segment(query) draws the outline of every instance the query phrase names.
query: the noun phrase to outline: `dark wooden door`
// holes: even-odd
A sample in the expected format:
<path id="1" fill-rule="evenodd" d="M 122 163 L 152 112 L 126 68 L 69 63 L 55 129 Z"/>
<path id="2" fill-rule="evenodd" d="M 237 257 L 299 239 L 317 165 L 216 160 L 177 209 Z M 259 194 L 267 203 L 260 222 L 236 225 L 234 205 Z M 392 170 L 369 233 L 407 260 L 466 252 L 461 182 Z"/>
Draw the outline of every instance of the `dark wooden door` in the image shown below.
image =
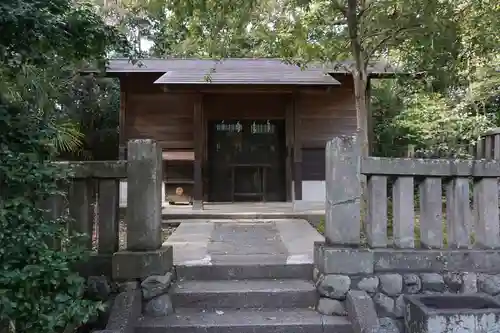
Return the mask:
<path id="1" fill-rule="evenodd" d="M 285 145 L 284 120 L 246 120 L 217 120 L 208 122 L 209 176 L 209 200 L 216 202 L 249 201 L 286 201 L 285 184 Z"/>

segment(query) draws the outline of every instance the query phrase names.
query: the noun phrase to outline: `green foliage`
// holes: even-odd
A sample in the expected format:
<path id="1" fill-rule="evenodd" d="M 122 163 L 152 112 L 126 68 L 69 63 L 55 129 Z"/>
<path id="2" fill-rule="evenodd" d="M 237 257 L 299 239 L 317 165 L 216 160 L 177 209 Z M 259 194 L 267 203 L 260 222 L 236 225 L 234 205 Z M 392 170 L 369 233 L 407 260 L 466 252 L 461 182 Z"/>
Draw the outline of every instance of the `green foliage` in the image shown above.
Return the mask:
<path id="1" fill-rule="evenodd" d="M 102 305 L 82 299 L 84 280 L 71 270 L 71 264 L 83 259 L 83 253 L 70 247 L 69 243 L 65 243 L 66 251 L 57 251 L 47 246 L 46 240 L 57 238 L 66 240 L 64 233 L 66 219 L 62 217 L 56 220 L 48 218 L 45 210 L 40 208 L 40 204 L 53 195 L 61 194 L 56 185 L 66 179 L 68 173 L 50 163 L 55 151 L 52 142 L 55 134 L 47 118 L 36 116 L 36 111 L 26 105 L 10 103 L 1 95 L 0 104 L 0 184 L 1 188 L 0 213 L 0 292 L 0 323 L 9 323 L 16 333 L 38 333 L 61 332 L 69 325 L 73 324 L 77 325 L 88 320 Z"/>
<path id="2" fill-rule="evenodd" d="M 470 142 L 474 143 L 479 137 L 483 133 L 489 128 L 492 122 L 487 115 L 477 114 L 450 106 L 443 97 L 437 94 L 421 94 L 410 97 L 407 106 L 394 120 L 393 126 L 398 127 L 405 133 L 405 138 L 416 147 L 416 151 L 427 157 L 436 157 L 467 156 Z"/>
<path id="3" fill-rule="evenodd" d="M 324 235 L 325 231 L 325 218 L 323 215 L 320 219 L 320 220 L 317 226 L 316 227 L 317 231 L 322 235 Z"/>
<path id="4" fill-rule="evenodd" d="M 173 0 L 129 1 L 125 0 L 116 5 L 107 5 L 104 11 L 109 16 L 116 18 L 118 23 L 129 35 L 131 39 L 139 46 L 141 38 L 150 40 L 153 44 L 149 54 L 156 56 L 198 57 L 205 58 L 244 57 L 260 56 L 264 57 L 277 53 L 270 47 L 268 22 L 273 9 L 276 4 L 266 0 L 236 0 L 228 1 L 206 0 L 193 0 L 183 1 Z"/>
<path id="5" fill-rule="evenodd" d="M 126 37 L 113 26 L 105 24 L 102 17 L 93 5 L 84 1 L 56 0 L 46 0 L 31 2 L 8 0 L 0 3 L 0 24 L 2 28 L 0 39 L 0 89 L 13 100 L 30 103 L 35 112 L 50 114 L 53 121 L 51 125 L 61 133 L 54 137 L 56 147 L 64 154 L 83 154 L 87 149 L 86 123 L 82 124 L 69 109 L 81 109 L 80 105 L 71 104 L 70 98 L 78 99 L 75 90 L 83 90 L 78 70 L 88 63 L 103 65 L 108 54 L 117 53 L 123 56 L 131 56 L 132 52 Z M 93 101 L 100 105 L 101 97 L 94 95 Z M 84 87 L 88 90 L 94 88 Z M 116 125 L 112 130 L 116 131 Z"/>
<path id="6" fill-rule="evenodd" d="M 82 144 L 82 140 L 84 139 L 84 135 L 80 131 L 77 126 L 73 123 L 68 121 L 63 122 L 55 124 L 55 134 L 53 140 L 53 144 L 57 152 L 66 153 L 77 151 L 81 148 Z"/>
<path id="7" fill-rule="evenodd" d="M 476 79 L 477 71 L 494 64 L 495 60 L 498 65 L 498 47 L 500 43 L 500 37 L 498 33 L 500 26 L 500 4 L 494 0 L 477 1 L 473 0 L 451 0 L 449 1 L 440 1 L 434 10 L 434 16 L 435 24 L 418 32 L 413 39 L 404 40 L 391 54 L 396 58 L 401 60 L 403 67 L 408 70 L 423 73 L 426 84 L 435 92 L 448 92 L 462 85 L 467 85 Z"/>
<path id="8" fill-rule="evenodd" d="M 62 119 L 78 129 L 79 134 L 78 138 L 79 144 L 71 146 L 71 149 L 63 150 L 58 150 L 63 153 L 61 157 L 65 159 L 81 159 L 108 160 L 117 158 L 119 110 L 120 106 L 120 89 L 119 84 L 116 79 L 106 78 L 89 75 L 87 76 L 79 76 L 74 78 L 68 88 L 69 91 L 63 100 Z M 65 136 L 65 142 L 72 143 L 72 137 Z"/>
<path id="9" fill-rule="evenodd" d="M 65 0 L 24 1 L 20 0 L 5 0 L 0 3 L 0 25 L 2 29 L 0 36 L 0 62 L 10 67 L 20 67 L 27 63 L 40 67 L 46 67 L 63 60 L 73 60 L 77 61 L 97 57 L 103 59 L 107 51 L 121 47 L 125 50 L 127 46 L 126 40 L 121 37 L 114 28 L 103 24 L 101 17 L 97 15 L 91 5 L 83 2 L 76 2 Z"/>
<path id="10" fill-rule="evenodd" d="M 372 111 L 374 116 L 375 156 L 402 157 L 406 155 L 409 146 L 413 147 L 417 156 L 434 157 L 468 157 L 470 144 L 474 145 L 481 134 L 496 125 L 500 115 L 497 101 L 500 94 L 498 94 L 499 82 L 486 84 L 478 83 L 473 95 L 457 96 L 453 98 L 444 94 L 430 93 L 418 88 L 411 82 L 382 81 L 375 84 L 372 93 Z"/>
<path id="11" fill-rule="evenodd" d="M 47 0 L 31 1 L 8 0 L 0 2 L 0 149 L 0 246 L 0 331 L 7 327 L 10 333 L 52 333 L 67 332 L 87 321 L 102 308 L 101 303 L 83 299 L 84 279 L 72 270 L 76 262 L 85 259 L 84 255 L 65 234 L 67 220 L 65 216 L 53 220 L 41 207 L 47 198 L 60 193 L 57 186 L 67 179 L 68 173 L 51 164 L 58 150 L 63 152 L 78 149 L 85 144 L 81 134 L 82 126 L 68 117 L 68 105 L 72 104 L 65 99 L 74 84 L 74 77 L 79 67 L 84 64 L 96 61 L 101 64 L 110 50 L 127 51 L 127 41 L 114 27 L 106 25 L 92 6 L 79 1 L 61 0 Z M 55 238 L 62 240 L 62 248 L 58 250 L 46 245 Z"/>

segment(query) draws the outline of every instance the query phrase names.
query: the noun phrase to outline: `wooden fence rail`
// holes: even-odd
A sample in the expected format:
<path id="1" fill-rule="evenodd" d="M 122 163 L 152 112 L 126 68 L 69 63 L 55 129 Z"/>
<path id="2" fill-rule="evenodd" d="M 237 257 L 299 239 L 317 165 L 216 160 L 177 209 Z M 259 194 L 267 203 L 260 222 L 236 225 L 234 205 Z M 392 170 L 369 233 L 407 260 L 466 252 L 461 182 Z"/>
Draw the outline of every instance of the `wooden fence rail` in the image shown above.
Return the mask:
<path id="1" fill-rule="evenodd" d="M 348 138 L 344 137 L 335 139 L 327 145 L 327 215 L 325 228 L 327 240 L 332 243 L 358 245 L 363 241 L 361 235 L 361 226 L 363 226 L 367 244 L 374 248 L 391 246 L 408 249 L 417 248 L 500 248 L 499 205 L 499 191 L 500 163 L 493 160 L 452 160 L 381 158 L 373 157 L 361 158 L 359 154 L 359 143 L 356 137 Z M 361 182 L 363 174 L 366 178 L 366 213 L 363 225 L 360 217 L 362 208 Z"/>

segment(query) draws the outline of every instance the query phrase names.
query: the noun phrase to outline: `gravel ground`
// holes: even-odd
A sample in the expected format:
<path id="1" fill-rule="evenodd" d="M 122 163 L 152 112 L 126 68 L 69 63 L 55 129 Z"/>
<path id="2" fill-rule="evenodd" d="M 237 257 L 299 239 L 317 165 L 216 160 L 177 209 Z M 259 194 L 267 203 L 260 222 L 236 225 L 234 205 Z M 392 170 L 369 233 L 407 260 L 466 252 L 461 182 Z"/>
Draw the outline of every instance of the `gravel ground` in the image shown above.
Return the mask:
<path id="1" fill-rule="evenodd" d="M 126 235 L 127 229 L 124 220 L 120 220 L 119 231 L 119 249 L 121 250 L 125 250 L 126 248 Z M 177 227 L 175 226 L 164 226 L 162 232 L 163 242 L 167 240 L 170 235 L 174 232 Z M 92 240 L 93 250 L 96 251 L 97 249 L 97 234 L 94 226 L 93 238 Z"/>

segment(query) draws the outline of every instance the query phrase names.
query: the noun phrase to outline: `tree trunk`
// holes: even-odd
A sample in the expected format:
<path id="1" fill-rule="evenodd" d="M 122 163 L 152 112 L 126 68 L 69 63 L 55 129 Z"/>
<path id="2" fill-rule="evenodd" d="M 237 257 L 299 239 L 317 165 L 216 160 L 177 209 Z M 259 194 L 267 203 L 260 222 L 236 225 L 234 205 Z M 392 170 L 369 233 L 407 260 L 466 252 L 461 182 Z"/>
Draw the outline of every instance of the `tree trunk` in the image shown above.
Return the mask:
<path id="1" fill-rule="evenodd" d="M 370 152 L 369 150 L 368 129 L 368 103 L 366 90 L 367 88 L 367 78 L 366 71 L 362 71 L 365 73 L 360 73 L 356 68 L 353 72 L 356 111 L 357 119 L 357 124 L 358 136 L 361 141 L 362 156 L 368 156 Z"/>
<path id="2" fill-rule="evenodd" d="M 351 69 L 353 75 L 355 95 L 355 102 L 357 117 L 357 123 L 358 137 L 361 141 L 361 149 L 362 156 L 369 156 L 368 127 L 368 111 L 367 96 L 366 92 L 368 83 L 367 69 L 367 65 L 358 32 L 359 27 L 357 14 L 358 4 L 358 0 L 348 0 L 346 14 L 348 30 L 351 46 L 351 50 L 354 60 L 354 68 Z"/>

